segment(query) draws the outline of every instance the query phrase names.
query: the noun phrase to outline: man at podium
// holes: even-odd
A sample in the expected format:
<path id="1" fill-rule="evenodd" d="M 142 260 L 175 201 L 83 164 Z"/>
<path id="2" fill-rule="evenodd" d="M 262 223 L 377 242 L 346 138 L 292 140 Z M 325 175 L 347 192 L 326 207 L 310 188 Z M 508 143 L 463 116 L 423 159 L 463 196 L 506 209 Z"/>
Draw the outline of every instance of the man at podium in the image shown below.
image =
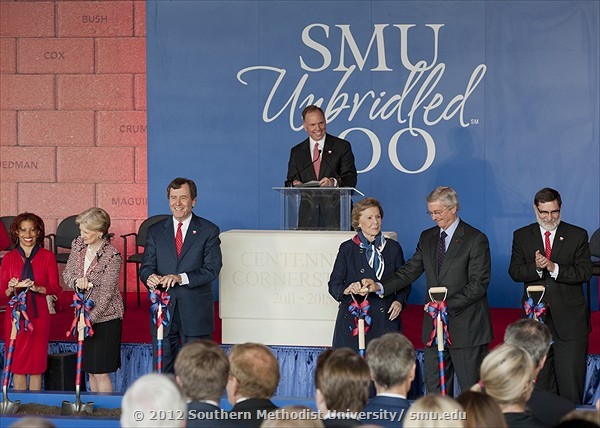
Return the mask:
<path id="1" fill-rule="evenodd" d="M 291 149 L 287 177 L 286 186 L 301 187 L 355 187 L 357 182 L 357 172 L 351 146 L 349 142 L 326 133 L 326 121 L 323 110 L 319 106 L 309 105 L 302 111 L 303 125 L 309 137 Z M 302 199 L 298 215 L 298 229 L 327 230 L 340 230 L 340 215 L 339 194 L 321 190 L 303 192 Z"/>

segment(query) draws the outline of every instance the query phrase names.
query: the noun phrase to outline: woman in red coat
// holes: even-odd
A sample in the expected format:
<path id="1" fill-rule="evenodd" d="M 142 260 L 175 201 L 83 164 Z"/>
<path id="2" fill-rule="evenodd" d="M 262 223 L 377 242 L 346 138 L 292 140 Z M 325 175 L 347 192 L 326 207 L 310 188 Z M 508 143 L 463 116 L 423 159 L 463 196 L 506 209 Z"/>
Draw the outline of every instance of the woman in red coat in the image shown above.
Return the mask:
<path id="1" fill-rule="evenodd" d="M 29 332 L 24 325 L 24 316 L 20 317 L 20 331 L 16 339 L 11 370 L 14 376 L 14 390 L 27 390 L 27 375 L 29 375 L 29 390 L 41 390 L 41 375 L 46 371 L 50 328 L 50 316 L 45 295 L 58 295 L 62 290 L 59 284 L 58 270 L 54 254 L 43 248 L 45 232 L 44 224 L 41 218 L 31 213 L 22 213 L 15 218 L 9 230 L 9 235 L 16 247 L 3 257 L 0 281 L 0 292 L 4 291 L 9 299 L 26 289 L 26 311 L 33 327 Z M 8 311 L 5 317 L 5 337 L 10 338 L 12 316 Z"/>

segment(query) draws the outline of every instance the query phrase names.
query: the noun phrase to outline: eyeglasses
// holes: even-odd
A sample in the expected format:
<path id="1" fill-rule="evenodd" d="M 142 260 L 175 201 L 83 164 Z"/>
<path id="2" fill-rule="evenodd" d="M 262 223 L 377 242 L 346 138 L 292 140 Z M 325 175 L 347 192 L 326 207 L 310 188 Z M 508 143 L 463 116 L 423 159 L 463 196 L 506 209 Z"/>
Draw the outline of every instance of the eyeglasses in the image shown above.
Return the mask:
<path id="1" fill-rule="evenodd" d="M 560 209 L 551 211 L 546 211 L 540 210 L 536 205 L 536 208 L 538 212 L 540 215 L 545 217 L 549 216 L 549 215 L 554 217 L 559 215 L 560 213 Z"/>
<path id="2" fill-rule="evenodd" d="M 446 211 L 452 207 L 447 207 L 442 210 L 434 211 L 427 211 L 426 214 L 432 217 L 437 217 L 441 215 Z"/>

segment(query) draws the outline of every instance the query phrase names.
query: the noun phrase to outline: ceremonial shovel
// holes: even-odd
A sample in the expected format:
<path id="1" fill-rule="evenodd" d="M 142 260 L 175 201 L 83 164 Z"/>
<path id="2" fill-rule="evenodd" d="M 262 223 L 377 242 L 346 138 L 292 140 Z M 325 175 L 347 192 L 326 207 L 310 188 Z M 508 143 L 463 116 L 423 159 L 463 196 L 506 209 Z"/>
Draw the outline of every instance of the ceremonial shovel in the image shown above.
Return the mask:
<path id="1" fill-rule="evenodd" d="M 62 402 L 61 415 L 70 416 L 77 412 L 83 411 L 90 414 L 93 413 L 94 402 L 81 403 L 80 389 L 82 365 L 83 347 L 83 343 L 85 336 L 84 332 L 86 326 L 84 318 L 84 310 L 83 306 L 79 314 L 79 319 L 77 327 L 78 333 L 77 355 L 75 387 L 76 391 L 76 399 L 74 403 L 65 400 Z M 84 301 L 81 305 L 85 305 Z"/>
<path id="2" fill-rule="evenodd" d="M 4 415 L 10 415 L 16 413 L 20 405 L 20 401 L 11 402 L 8 398 L 7 392 L 10 375 L 10 371 L 15 345 L 15 340 L 17 335 L 16 320 L 13 318 L 8 350 L 5 363 L 3 375 L 3 383 L 2 387 L 3 391 L 3 398 L 0 407 L 0 413 Z"/>
<path id="3" fill-rule="evenodd" d="M 439 309 L 436 318 L 437 350 L 438 348 L 438 364 L 440 383 L 440 391 L 442 396 L 446 396 L 445 370 L 444 357 L 444 334 L 443 323 L 441 317 L 441 312 Z M 429 296 L 432 302 L 440 303 L 445 302 L 447 294 L 447 287 L 433 287 L 429 289 Z M 435 299 L 432 295 L 437 293 L 443 294 L 443 298 L 440 300 Z"/>

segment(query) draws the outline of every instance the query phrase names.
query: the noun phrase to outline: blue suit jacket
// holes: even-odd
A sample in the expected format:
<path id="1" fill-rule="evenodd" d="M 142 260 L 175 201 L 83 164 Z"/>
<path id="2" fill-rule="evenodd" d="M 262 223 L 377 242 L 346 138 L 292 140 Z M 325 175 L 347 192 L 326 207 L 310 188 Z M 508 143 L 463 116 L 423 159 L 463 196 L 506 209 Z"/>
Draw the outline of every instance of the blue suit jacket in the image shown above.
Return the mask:
<path id="1" fill-rule="evenodd" d="M 179 258 L 176 253 L 173 219 L 170 217 L 151 226 L 148 231 L 147 242 L 140 271 L 140 277 L 145 284 L 150 275 L 154 273 L 161 275 L 186 273 L 189 279 L 189 284 L 172 287 L 168 292 L 171 297 L 169 311 L 172 315 L 177 305 L 182 322 L 183 334 L 187 336 L 199 336 L 211 334 L 214 330 L 212 281 L 217 278 L 222 266 L 222 259 L 220 247 L 219 228 L 214 224 L 207 220 L 193 214 Z M 164 330 L 167 335 L 169 326 Z"/>
<path id="2" fill-rule="evenodd" d="M 398 397 L 379 396 L 375 396 L 368 401 L 365 408 L 365 412 L 372 412 L 371 415 L 378 412 L 380 415 L 385 416 L 383 411 L 396 412 L 395 419 L 391 420 L 391 415 L 387 414 L 387 418 L 378 420 L 372 417 L 364 421 L 365 422 L 369 421 L 374 424 L 386 427 L 396 427 L 401 426 L 404 415 L 410 406 L 410 402 L 406 399 Z"/>

